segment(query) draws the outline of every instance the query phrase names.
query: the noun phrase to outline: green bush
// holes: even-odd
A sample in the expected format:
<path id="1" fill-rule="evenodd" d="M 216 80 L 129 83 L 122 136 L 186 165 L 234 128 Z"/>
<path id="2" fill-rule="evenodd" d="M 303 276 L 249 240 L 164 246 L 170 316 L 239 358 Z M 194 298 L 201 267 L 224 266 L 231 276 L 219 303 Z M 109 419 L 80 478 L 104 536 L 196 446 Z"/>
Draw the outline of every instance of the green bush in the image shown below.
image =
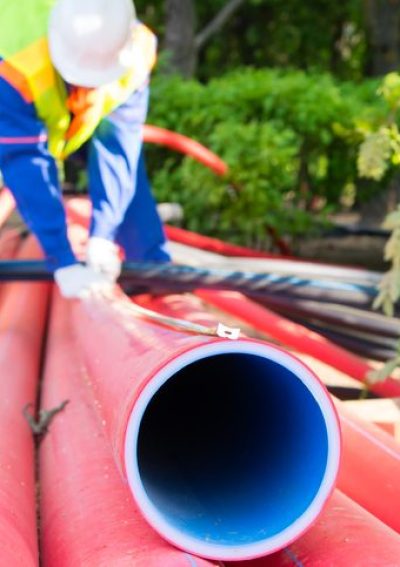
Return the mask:
<path id="1" fill-rule="evenodd" d="M 362 192 L 357 190 L 357 154 L 366 131 L 381 121 L 387 110 L 384 102 L 376 96 L 377 82 L 371 81 L 361 84 L 341 83 L 326 74 L 312 75 L 299 71 L 256 70 L 244 68 L 204 84 L 159 76 L 153 80 L 149 122 L 192 137 L 219 155 L 230 166 L 229 175 L 223 179 L 216 177 L 191 159 L 154 147 L 148 147 L 148 159 L 156 196 L 160 200 L 177 200 L 185 209 L 185 227 L 255 246 L 267 246 L 267 227 L 274 227 L 282 234 L 297 234 L 308 230 L 328 212 L 338 207 L 349 191 L 362 201 Z M 369 195 L 382 187 L 378 181 L 369 184 Z"/>

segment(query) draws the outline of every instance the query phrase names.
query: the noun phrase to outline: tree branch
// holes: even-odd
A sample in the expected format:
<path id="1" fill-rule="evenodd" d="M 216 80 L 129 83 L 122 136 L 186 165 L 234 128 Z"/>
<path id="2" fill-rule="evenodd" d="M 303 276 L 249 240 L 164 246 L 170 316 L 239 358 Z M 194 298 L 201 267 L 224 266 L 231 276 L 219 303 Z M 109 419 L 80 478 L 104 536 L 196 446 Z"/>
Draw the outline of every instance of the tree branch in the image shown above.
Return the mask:
<path id="1" fill-rule="evenodd" d="M 196 36 L 195 41 L 196 50 L 200 50 L 214 34 L 218 32 L 225 24 L 233 14 L 246 0 L 229 0 L 211 22 Z"/>

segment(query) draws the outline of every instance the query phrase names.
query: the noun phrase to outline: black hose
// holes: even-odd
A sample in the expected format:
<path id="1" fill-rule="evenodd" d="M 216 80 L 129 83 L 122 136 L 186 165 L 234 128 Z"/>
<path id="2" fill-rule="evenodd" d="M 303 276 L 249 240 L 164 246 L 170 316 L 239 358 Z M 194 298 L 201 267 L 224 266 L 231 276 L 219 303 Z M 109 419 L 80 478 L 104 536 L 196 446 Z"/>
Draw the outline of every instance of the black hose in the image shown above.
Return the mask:
<path id="1" fill-rule="evenodd" d="M 361 306 L 369 308 L 377 293 L 376 287 L 372 286 L 310 279 L 293 276 L 285 276 L 268 273 L 261 274 L 257 273 L 196 268 L 191 266 L 155 263 L 130 263 L 124 263 L 120 281 L 141 286 L 146 286 L 151 290 L 165 290 L 177 292 L 194 290 L 201 287 L 207 289 L 221 289 L 239 291 L 255 297 L 261 297 L 278 294 L 282 296 L 316 300 L 327 302 Z M 33 261 L 6 261 L 0 263 L 0 281 L 47 281 L 52 279 L 52 274 L 48 272 L 43 262 Z"/>
<path id="2" fill-rule="evenodd" d="M 392 337 L 400 340 L 400 320 L 394 317 L 390 317 L 378 312 L 370 312 L 352 307 L 330 303 L 332 304 L 325 303 L 322 310 L 320 303 L 316 301 L 306 300 L 291 297 L 273 296 L 258 301 L 263 305 L 289 317 L 294 316 L 310 319 L 317 320 L 325 323 L 338 325 L 345 329 L 362 332 L 370 333 L 384 337 Z"/>

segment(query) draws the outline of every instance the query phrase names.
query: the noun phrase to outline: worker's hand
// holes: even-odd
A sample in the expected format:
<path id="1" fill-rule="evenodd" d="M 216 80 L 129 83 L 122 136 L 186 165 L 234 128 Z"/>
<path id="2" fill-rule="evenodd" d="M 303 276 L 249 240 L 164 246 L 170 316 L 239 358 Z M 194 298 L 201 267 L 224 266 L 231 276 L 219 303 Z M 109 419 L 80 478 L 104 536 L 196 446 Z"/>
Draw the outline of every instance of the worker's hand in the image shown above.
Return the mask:
<path id="1" fill-rule="evenodd" d="M 94 271 L 92 268 L 78 264 L 76 264 L 55 270 L 54 278 L 59 288 L 61 295 L 66 298 L 81 298 L 86 297 L 92 293 L 106 293 L 112 290 L 112 284 L 105 276 Z"/>
<path id="2" fill-rule="evenodd" d="M 94 271 L 105 276 L 110 282 L 115 283 L 121 272 L 121 262 L 118 251 L 119 251 L 118 246 L 112 242 L 106 239 L 98 237 L 91 237 L 88 241 L 86 252 L 86 262 Z"/>

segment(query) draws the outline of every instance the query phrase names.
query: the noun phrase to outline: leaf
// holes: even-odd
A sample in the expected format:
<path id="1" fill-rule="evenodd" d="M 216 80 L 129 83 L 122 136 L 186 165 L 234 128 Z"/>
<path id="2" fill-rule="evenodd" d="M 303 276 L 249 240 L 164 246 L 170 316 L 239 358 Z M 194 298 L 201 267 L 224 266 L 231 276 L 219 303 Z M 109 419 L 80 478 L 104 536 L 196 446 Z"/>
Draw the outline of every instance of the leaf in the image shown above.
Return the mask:
<path id="1" fill-rule="evenodd" d="M 377 370 L 370 371 L 367 375 L 367 380 L 368 384 L 375 384 L 383 382 L 391 375 L 396 368 L 400 366 L 400 356 L 398 356 L 393 359 L 389 361 L 381 368 Z"/>

